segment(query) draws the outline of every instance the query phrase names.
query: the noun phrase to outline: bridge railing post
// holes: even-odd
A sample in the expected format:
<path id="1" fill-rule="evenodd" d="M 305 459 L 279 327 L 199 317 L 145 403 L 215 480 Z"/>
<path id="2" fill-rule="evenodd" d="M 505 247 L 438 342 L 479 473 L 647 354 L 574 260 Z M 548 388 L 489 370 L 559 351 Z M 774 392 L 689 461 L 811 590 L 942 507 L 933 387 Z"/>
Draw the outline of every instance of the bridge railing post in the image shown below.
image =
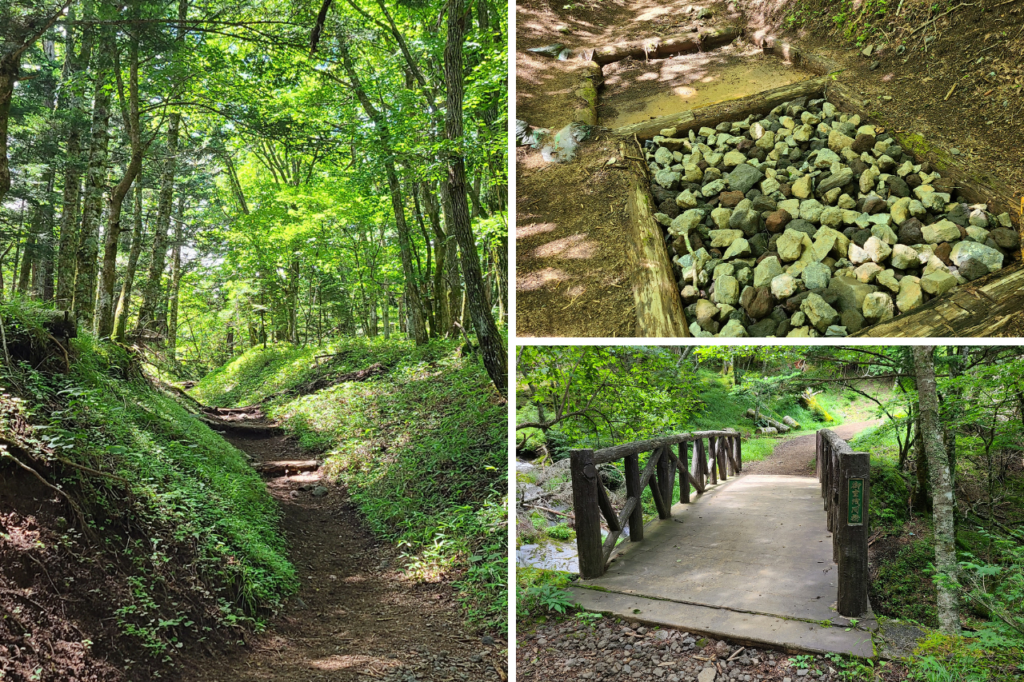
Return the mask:
<path id="1" fill-rule="evenodd" d="M 838 564 L 839 572 L 837 609 L 840 615 L 855 618 L 868 610 L 868 511 L 870 480 L 870 455 L 865 452 L 851 452 L 847 450 L 839 456 L 838 488 L 838 512 L 835 525 L 838 538 Z"/>
<path id="2" fill-rule="evenodd" d="M 599 480 L 599 472 L 593 462 L 594 451 L 590 449 L 570 451 L 570 469 L 572 485 L 576 536 L 580 574 L 585 579 L 600 577 L 606 571 L 602 547 L 601 521 L 598 492 Z"/>

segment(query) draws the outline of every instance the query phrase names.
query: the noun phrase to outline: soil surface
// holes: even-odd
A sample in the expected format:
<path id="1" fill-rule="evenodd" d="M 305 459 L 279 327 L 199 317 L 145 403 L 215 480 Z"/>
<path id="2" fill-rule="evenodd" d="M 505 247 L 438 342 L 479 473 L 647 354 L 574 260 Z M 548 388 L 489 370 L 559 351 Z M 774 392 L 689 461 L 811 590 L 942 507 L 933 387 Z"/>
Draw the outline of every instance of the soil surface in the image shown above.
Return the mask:
<path id="1" fill-rule="evenodd" d="M 880 22 L 885 32 L 867 32 L 860 46 L 854 44 L 865 19 L 850 37 L 833 25 L 829 3 L 821 3 L 821 10 L 807 11 L 814 0 L 774 3 L 752 0 L 722 4 L 676 0 L 661 5 L 651 0 L 567 3 L 544 0 L 522 0 L 517 3 L 517 118 L 545 128 L 566 125 L 579 102 L 571 90 L 574 82 L 564 62 L 525 52 L 528 48 L 560 43 L 571 49 L 602 46 L 633 39 L 681 34 L 696 29 L 743 25 L 749 38 L 758 33 L 784 38 L 802 50 L 830 58 L 842 68 L 841 80 L 864 98 L 866 109 L 892 123 L 896 131 L 921 134 L 927 149 L 953 154 L 968 171 L 980 178 L 995 178 L 1010 188 L 1017 204 L 1024 190 L 1024 7 L 1021 3 L 989 0 L 961 7 L 941 18 L 931 14 L 930 2 L 907 0 L 899 17 Z M 616 170 L 605 165 L 608 159 L 620 156 L 617 142 L 599 128 L 595 140 L 583 142 L 578 159 L 553 172 L 536 151 L 520 147 L 517 154 L 517 333 L 522 336 L 626 336 L 635 334 L 636 322 L 629 285 L 634 274 L 624 267 L 623 205 L 625 183 L 614 181 Z M 670 59 L 644 63 L 632 61 L 604 66 L 605 85 L 598 90 L 598 112 L 603 122 L 627 111 L 637 117 L 636 102 L 645 98 L 661 114 L 666 102 L 653 97 L 652 91 L 672 84 L 655 84 L 651 74 L 673 67 Z M 587 255 L 563 259 L 564 244 L 592 244 Z M 1000 335 L 1020 334 L 1021 327 L 1010 325 Z M 701 8 L 712 8 L 712 17 L 697 20 Z M 873 43 L 874 55 L 865 58 L 861 49 Z M 738 90 L 729 99 L 747 94 Z"/>
<path id="2" fill-rule="evenodd" d="M 775 447 L 771 456 L 763 460 L 744 464 L 743 474 L 775 475 L 815 476 L 816 434 L 811 434 L 784 441 Z M 843 424 L 832 429 L 840 438 L 847 441 L 865 429 L 878 425 L 883 420 L 878 419 L 868 421 Z"/>
<path id="3" fill-rule="evenodd" d="M 624 622 L 618 619 L 602 619 L 592 626 L 568 619 L 559 621 L 521 626 L 518 630 L 517 679 L 523 682 L 565 682 L 569 680 L 598 680 L 655 679 L 664 682 L 692 682 L 708 668 L 715 670 L 714 677 L 705 672 L 699 679 L 776 682 L 808 679 L 828 682 L 843 679 L 837 663 L 820 656 L 791 657 L 782 652 L 742 647 L 724 642 L 705 639 L 701 635 L 671 630 L 649 629 L 637 623 Z M 906 672 L 902 665 L 887 665 L 875 679 L 880 682 L 905 679 Z"/>
<path id="4" fill-rule="evenodd" d="M 466 633 L 449 585 L 418 583 L 403 576 L 398 550 L 372 536 L 343 488 L 332 484 L 317 471 L 268 479 L 267 486 L 283 511 L 282 528 L 290 546 L 290 558 L 298 572 L 302 587 L 267 629 L 245 649 L 185 662 L 186 680 L 197 682 L 250 682 L 260 680 L 318 682 L 377 679 L 397 682 L 507 680 L 506 643 Z M 258 462 L 308 459 L 294 442 L 280 435 L 227 434 L 226 439 Z"/>

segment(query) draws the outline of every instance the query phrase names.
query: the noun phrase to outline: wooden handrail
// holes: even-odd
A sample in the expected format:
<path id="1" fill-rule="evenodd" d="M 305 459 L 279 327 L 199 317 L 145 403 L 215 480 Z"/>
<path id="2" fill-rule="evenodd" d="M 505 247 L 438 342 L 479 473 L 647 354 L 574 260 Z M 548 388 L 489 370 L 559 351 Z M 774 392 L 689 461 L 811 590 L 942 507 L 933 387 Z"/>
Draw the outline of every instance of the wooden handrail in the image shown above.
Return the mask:
<path id="1" fill-rule="evenodd" d="M 677 474 L 679 476 L 680 503 L 690 504 L 690 484 L 700 496 L 721 477 L 722 481 L 742 471 L 742 450 L 740 434 L 732 429 L 679 434 L 596 450 L 585 449 L 570 451 L 570 463 L 577 544 L 581 577 L 594 578 L 603 575 L 619 538 L 628 526 L 630 542 L 638 542 L 643 540 L 643 516 L 641 499 L 644 488 L 650 488 L 660 519 L 671 519 L 671 500 Z M 624 460 L 626 500 L 621 511 L 616 514 L 596 465 Z M 651 451 L 643 471 L 639 468 L 639 455 Z M 601 518 L 608 527 L 608 536 L 601 541 Z M 693 460 L 688 452 L 688 443 L 693 443 Z M 673 446 L 678 446 L 678 454 L 672 451 Z"/>
<path id="2" fill-rule="evenodd" d="M 870 454 L 863 452 L 853 452 L 848 443 L 831 430 L 823 429 L 816 433 L 816 471 L 821 487 L 828 531 L 832 533 L 833 559 L 838 565 L 838 587 L 837 612 L 844 617 L 857 617 L 868 611 L 868 553 L 867 540 L 869 533 L 868 507 L 870 496 Z"/>

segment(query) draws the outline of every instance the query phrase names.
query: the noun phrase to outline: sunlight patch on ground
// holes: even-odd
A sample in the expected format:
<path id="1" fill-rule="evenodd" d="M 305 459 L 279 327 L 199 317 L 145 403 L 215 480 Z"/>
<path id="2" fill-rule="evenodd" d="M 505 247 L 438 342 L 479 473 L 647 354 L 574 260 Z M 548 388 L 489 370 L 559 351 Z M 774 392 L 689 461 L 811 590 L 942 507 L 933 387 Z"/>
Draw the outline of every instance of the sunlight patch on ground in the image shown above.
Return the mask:
<path id="1" fill-rule="evenodd" d="M 516 226 L 516 238 L 520 239 L 532 237 L 541 234 L 552 232 L 557 229 L 557 224 L 550 222 L 538 222 L 534 223 L 520 224 Z"/>
<path id="2" fill-rule="evenodd" d="M 568 279 L 568 274 L 558 268 L 545 268 L 536 272 L 517 273 L 516 282 L 516 286 L 517 290 L 526 291 L 537 290 L 545 287 L 553 283 L 557 283 Z"/>
<path id="3" fill-rule="evenodd" d="M 533 252 L 533 257 L 540 258 L 556 257 L 566 259 L 588 259 L 594 257 L 599 249 L 597 244 L 587 240 L 586 235 L 580 234 L 575 234 L 549 242 L 538 247 Z"/>

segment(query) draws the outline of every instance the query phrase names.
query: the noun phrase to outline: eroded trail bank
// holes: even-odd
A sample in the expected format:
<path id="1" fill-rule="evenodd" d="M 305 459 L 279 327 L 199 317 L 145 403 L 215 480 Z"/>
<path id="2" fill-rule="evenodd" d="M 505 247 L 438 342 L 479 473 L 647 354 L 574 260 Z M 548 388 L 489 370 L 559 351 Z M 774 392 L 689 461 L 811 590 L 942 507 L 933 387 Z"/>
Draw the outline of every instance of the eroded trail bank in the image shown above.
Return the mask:
<path id="1" fill-rule="evenodd" d="M 317 682 L 377 679 L 393 681 L 506 680 L 505 643 L 465 632 L 448 584 L 417 583 L 403 575 L 403 561 L 397 549 L 373 537 L 343 488 L 330 483 L 319 470 L 267 478 L 268 489 L 282 508 L 281 526 L 301 581 L 300 590 L 271 622 L 267 632 L 255 638 L 247 649 L 225 656 L 199 658 L 188 665 L 187 681 L 226 682 L 261 680 Z M 273 461 L 308 459 L 293 442 L 280 434 L 248 433 L 232 430 L 224 434 L 228 441 L 252 457 L 255 464 Z"/>

